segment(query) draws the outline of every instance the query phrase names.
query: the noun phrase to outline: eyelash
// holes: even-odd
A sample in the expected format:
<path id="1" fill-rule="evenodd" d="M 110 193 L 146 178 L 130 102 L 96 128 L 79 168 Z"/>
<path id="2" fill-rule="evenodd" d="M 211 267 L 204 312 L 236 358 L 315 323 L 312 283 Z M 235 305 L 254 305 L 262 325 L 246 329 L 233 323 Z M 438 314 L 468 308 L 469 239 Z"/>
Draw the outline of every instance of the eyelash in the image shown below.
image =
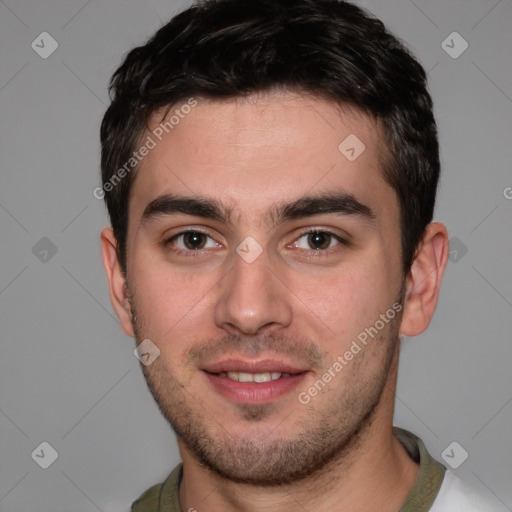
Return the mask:
<path id="1" fill-rule="evenodd" d="M 330 242 L 334 239 L 339 243 L 334 246 L 324 250 L 320 249 L 303 250 L 308 252 L 311 257 L 319 257 L 330 256 L 334 252 L 339 250 L 339 245 L 349 247 L 349 242 L 345 239 L 334 233 L 328 230 L 320 229 L 311 229 L 311 228 L 302 232 L 295 240 L 292 244 L 296 244 L 302 237 L 312 234 L 322 234 L 327 235 L 331 238 Z"/>
<path id="2" fill-rule="evenodd" d="M 321 229 L 309 229 L 299 234 L 299 236 L 290 244 L 286 247 L 297 243 L 302 237 L 312 234 L 324 234 L 330 236 L 339 243 L 335 246 L 324 250 L 318 249 L 311 249 L 308 251 L 304 249 L 303 251 L 309 252 L 309 256 L 316 257 L 320 257 L 329 255 L 336 250 L 337 245 L 349 246 L 349 242 L 338 235 L 330 231 Z M 164 247 L 168 247 L 177 239 L 188 234 L 193 233 L 201 234 L 213 240 L 215 240 L 209 234 L 199 229 L 189 229 L 176 234 L 169 238 L 163 241 Z M 186 250 L 173 248 L 172 251 L 176 254 L 188 257 L 199 257 L 203 255 L 205 250 L 210 250 L 208 249 L 200 249 L 194 250 L 190 249 Z"/>
<path id="3" fill-rule="evenodd" d="M 169 246 L 178 238 L 188 234 L 193 233 L 201 234 L 213 240 L 214 240 L 209 234 L 199 229 L 189 229 L 176 234 L 169 238 L 163 241 L 163 245 L 167 248 Z M 204 255 L 204 249 L 194 250 L 189 250 L 177 249 L 173 248 L 171 251 L 181 256 L 190 257 L 198 257 Z"/>

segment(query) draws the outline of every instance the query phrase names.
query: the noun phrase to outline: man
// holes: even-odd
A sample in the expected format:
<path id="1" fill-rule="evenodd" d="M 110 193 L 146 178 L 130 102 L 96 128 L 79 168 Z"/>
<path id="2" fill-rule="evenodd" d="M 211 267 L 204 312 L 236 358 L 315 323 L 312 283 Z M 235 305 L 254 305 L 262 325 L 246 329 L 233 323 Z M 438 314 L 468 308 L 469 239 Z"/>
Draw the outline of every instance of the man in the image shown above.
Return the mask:
<path id="1" fill-rule="evenodd" d="M 145 377 L 158 405 L 176 432 L 182 461 L 163 484 L 152 487 L 133 504 L 133 511 L 411 511 L 500 511 L 470 490 L 430 456 L 417 436 L 392 426 L 400 337 L 418 335 L 427 328 L 435 310 L 448 253 L 447 228 L 432 220 L 439 170 L 437 133 L 423 68 L 378 21 L 352 4 L 330 0 L 219 0 L 196 5 L 172 19 L 146 45 L 132 50 L 111 79 L 112 100 L 101 129 L 103 191 L 113 226 L 102 231 L 101 242 L 112 302 L 125 334 L 136 337 Z"/>

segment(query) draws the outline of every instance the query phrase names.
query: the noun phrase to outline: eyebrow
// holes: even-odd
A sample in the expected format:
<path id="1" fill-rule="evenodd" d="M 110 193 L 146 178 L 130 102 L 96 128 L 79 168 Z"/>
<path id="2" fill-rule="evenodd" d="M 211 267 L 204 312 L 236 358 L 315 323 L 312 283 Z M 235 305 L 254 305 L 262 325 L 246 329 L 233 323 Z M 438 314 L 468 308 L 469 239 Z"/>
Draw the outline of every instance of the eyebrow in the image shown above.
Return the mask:
<path id="1" fill-rule="evenodd" d="M 157 217 L 165 215 L 182 214 L 201 217 L 225 223 L 230 221 L 232 209 L 226 208 L 218 201 L 213 199 L 182 196 L 177 196 L 166 194 L 158 197 L 149 203 L 145 208 L 141 217 L 141 221 L 143 224 Z"/>
<path id="2" fill-rule="evenodd" d="M 359 217 L 371 224 L 375 224 L 376 214 L 370 207 L 358 201 L 353 195 L 343 192 L 331 192 L 312 196 L 305 196 L 291 202 L 281 203 L 272 207 L 268 214 L 271 221 L 275 225 L 288 221 L 319 215 L 334 214 Z M 144 224 L 155 218 L 166 215 L 181 214 L 200 217 L 224 223 L 230 223 L 234 209 L 226 207 L 216 199 L 202 198 L 166 194 L 158 197 L 150 202 L 145 208 L 140 220 Z"/>
<path id="3" fill-rule="evenodd" d="M 316 215 L 337 214 L 351 216 L 355 216 L 367 221 L 372 224 L 375 224 L 376 216 L 375 212 L 368 206 L 358 201 L 353 195 L 343 192 L 331 192 L 313 196 L 306 196 L 289 203 L 284 203 L 274 208 L 271 214 L 274 224 L 278 224 L 286 221 L 304 218 Z"/>

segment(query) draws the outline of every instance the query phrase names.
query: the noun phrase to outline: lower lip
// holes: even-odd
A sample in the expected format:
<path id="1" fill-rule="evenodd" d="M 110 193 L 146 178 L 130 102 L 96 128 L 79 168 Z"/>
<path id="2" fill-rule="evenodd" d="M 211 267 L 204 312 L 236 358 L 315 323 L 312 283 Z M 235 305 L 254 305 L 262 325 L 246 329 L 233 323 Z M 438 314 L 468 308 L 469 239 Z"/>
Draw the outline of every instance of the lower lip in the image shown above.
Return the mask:
<path id="1" fill-rule="evenodd" d="M 239 403 L 248 404 L 261 404 L 272 401 L 290 392 L 298 386 L 304 379 L 307 372 L 305 372 L 287 377 L 282 377 L 278 379 L 263 383 L 247 382 L 241 382 L 230 379 L 226 377 L 204 372 L 206 376 L 217 391 L 229 399 Z"/>

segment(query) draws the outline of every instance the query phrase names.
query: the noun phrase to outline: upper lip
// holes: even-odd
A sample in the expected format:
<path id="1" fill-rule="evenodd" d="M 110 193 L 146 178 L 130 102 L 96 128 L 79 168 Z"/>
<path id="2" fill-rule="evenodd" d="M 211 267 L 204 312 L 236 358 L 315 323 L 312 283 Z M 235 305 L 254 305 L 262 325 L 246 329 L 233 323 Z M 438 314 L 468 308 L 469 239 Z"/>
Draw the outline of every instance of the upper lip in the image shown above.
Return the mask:
<path id="1" fill-rule="evenodd" d="M 302 367 L 274 359 L 268 359 L 256 361 L 251 361 L 239 359 L 227 359 L 221 361 L 210 363 L 202 367 L 202 370 L 211 373 L 234 372 L 257 373 L 276 372 L 281 373 L 296 374 L 308 371 L 307 369 Z"/>

